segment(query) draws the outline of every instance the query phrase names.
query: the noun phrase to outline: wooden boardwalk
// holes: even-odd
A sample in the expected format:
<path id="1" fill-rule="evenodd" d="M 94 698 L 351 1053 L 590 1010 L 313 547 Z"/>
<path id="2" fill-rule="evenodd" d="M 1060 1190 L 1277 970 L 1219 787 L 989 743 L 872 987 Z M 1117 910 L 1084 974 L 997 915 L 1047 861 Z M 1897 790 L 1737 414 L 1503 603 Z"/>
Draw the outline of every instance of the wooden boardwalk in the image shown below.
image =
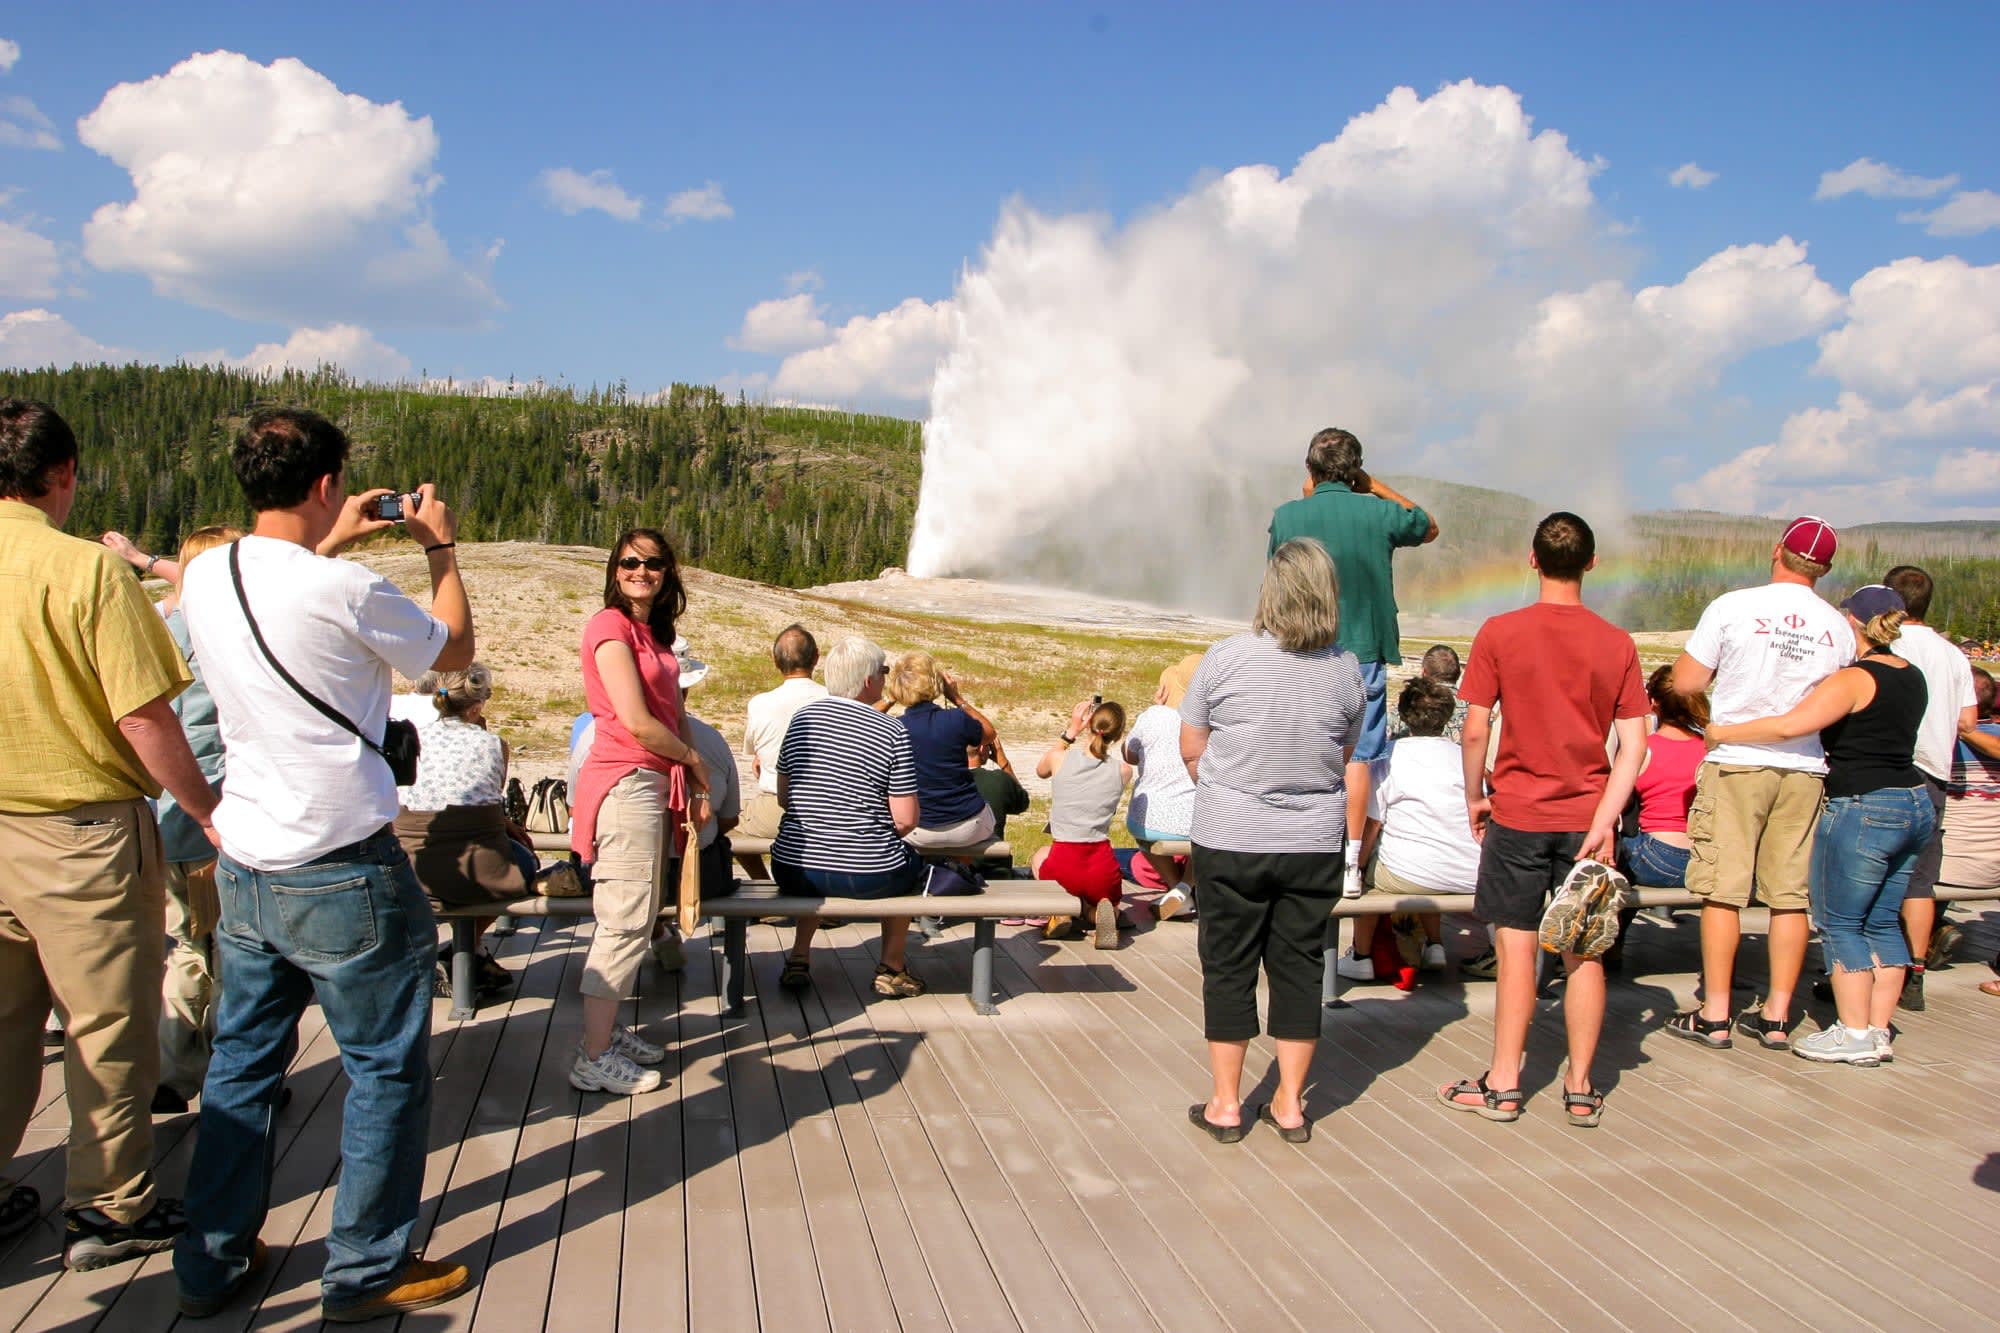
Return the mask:
<path id="1" fill-rule="evenodd" d="M 721 1018 L 714 951 L 694 947 L 685 974 L 647 977 L 635 1020 L 670 1049 L 667 1087 L 634 1100 L 575 1094 L 565 1079 L 580 1016 L 574 988 L 589 924 L 526 924 L 499 952 L 521 978 L 517 996 L 460 1025 L 438 1016 L 435 1107 L 420 1229 L 428 1254 L 473 1265 L 476 1292 L 403 1321 L 410 1330 L 667 1330 L 1061 1330 L 1584 1329 L 1963 1330 L 2000 1327 L 2000 1271 L 1990 1254 L 2000 1211 L 2000 1003 L 1974 990 L 1987 969 L 1969 961 L 1931 977 L 1929 1011 L 1910 1016 L 1892 1068 L 1830 1068 L 1744 1046 L 1715 1053 L 1666 1037 L 1658 1025 L 1690 992 L 1696 930 L 1686 914 L 1672 929 L 1641 922 L 1613 997 L 1599 1079 L 1612 1091 L 1601 1130 L 1568 1129 L 1554 1087 L 1561 1023 L 1545 1011 L 1532 1040 L 1528 1116 L 1497 1126 L 1437 1106 L 1432 1086 L 1485 1067 L 1491 985 L 1435 981 L 1409 995 L 1363 986 L 1327 1018 L 1308 1103 L 1319 1130 L 1305 1149 L 1258 1131 L 1234 1148 L 1211 1144 L 1183 1120 L 1206 1084 L 1193 927 L 1169 923 L 1112 954 L 1003 931 L 1000 1016 L 977 1018 L 963 997 L 971 931 L 963 927 L 911 955 L 939 992 L 898 1004 L 869 995 L 873 933 L 850 925 L 827 932 L 803 1006 L 776 990 L 781 932 L 753 927 L 753 1002 L 747 1019 Z M 178 1323 L 167 1255 L 79 1275 L 60 1270 L 59 1213 L 0 1250 L 0 1330 L 296 1329 L 315 1326 L 345 1078 L 315 1012 L 302 1032 L 265 1234 L 273 1260 L 239 1307 L 212 1321 Z M 52 1052 L 40 1112 L 12 1169 L 59 1203 L 66 1109 Z M 185 1181 L 195 1116 L 159 1120 L 162 1180 L 171 1194 Z M 1961 959 L 1991 957 L 2000 928 L 1969 926 Z"/>

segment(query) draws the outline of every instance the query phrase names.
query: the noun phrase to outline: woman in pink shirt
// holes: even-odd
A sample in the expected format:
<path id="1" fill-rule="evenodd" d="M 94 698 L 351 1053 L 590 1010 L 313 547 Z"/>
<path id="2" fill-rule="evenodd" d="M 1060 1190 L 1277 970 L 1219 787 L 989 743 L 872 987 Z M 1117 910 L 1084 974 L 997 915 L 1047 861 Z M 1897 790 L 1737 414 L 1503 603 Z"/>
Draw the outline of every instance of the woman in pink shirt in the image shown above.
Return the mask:
<path id="1" fill-rule="evenodd" d="M 1662 666 L 1652 673 L 1646 686 L 1657 720 L 1657 728 L 1647 739 L 1647 753 L 1633 791 L 1640 804 L 1638 834 L 1620 840 L 1619 856 L 1633 885 L 1683 887 L 1690 850 L 1687 820 L 1697 775 L 1707 749 L 1702 735 L 1709 725 L 1708 703 L 1705 695 L 1681 696 L 1672 689 L 1672 666 Z"/>
<path id="2" fill-rule="evenodd" d="M 620 536 L 607 563 L 604 609 L 592 617 L 583 634 L 582 665 L 587 705 L 597 725 L 591 750 L 578 771 L 572 802 L 571 848 L 592 867 L 595 928 L 579 986 L 584 1008 L 584 1033 L 569 1081 L 578 1089 L 630 1094 L 658 1088 L 664 1050 L 616 1022 L 617 1008 L 632 991 L 661 907 L 663 876 L 684 812 L 705 802 L 710 781 L 680 706 L 679 665 L 672 651 L 676 623 L 687 605 L 673 550 L 660 532 L 637 528 Z"/>

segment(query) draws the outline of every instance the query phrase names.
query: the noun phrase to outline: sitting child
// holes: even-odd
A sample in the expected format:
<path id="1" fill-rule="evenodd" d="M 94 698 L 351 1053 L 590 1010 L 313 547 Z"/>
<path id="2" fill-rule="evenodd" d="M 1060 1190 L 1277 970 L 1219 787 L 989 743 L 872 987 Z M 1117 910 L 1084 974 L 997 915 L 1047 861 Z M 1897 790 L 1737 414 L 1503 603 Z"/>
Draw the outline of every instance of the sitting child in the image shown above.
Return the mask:
<path id="1" fill-rule="evenodd" d="M 1462 750 L 1443 734 L 1453 716 L 1456 702 L 1450 687 L 1424 676 L 1406 683 L 1397 700 L 1398 714 L 1407 733 L 1391 743 L 1384 776 L 1372 789 L 1362 851 L 1372 891 L 1402 895 L 1473 893 L 1480 854 L 1466 820 Z M 1368 982 L 1377 979 L 1372 956 L 1378 916 L 1355 917 L 1353 947 L 1335 961 L 1339 977 Z M 1441 970 L 1445 962 L 1439 912 L 1418 914 L 1426 942 L 1421 959 L 1424 970 Z"/>

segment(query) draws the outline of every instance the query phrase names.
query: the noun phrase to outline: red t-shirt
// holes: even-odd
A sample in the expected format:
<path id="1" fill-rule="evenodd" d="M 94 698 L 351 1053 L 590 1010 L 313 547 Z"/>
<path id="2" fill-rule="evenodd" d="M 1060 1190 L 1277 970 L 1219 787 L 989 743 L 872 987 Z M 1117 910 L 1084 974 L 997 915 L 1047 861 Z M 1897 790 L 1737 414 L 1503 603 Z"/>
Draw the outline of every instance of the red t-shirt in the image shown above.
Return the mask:
<path id="1" fill-rule="evenodd" d="M 643 747 L 619 721 L 594 656 L 599 645 L 614 641 L 626 643 L 634 654 L 647 709 L 665 728 L 680 730 L 679 664 L 670 648 L 659 645 L 650 629 L 616 608 L 607 608 L 591 617 L 583 635 L 581 661 L 586 703 L 597 724 L 590 752 L 577 774 L 578 791 L 570 793 L 572 849 L 589 861 L 595 860 L 594 837 L 597 812 L 606 794 L 627 774 L 639 768 L 671 774 L 680 766 Z"/>
<path id="2" fill-rule="evenodd" d="M 1500 743 L 1491 778 L 1493 820 L 1509 828 L 1529 832 L 1580 832 L 1588 830 L 1611 771 L 1605 743 L 1616 719 L 1643 718 L 1649 710 L 1635 645 L 1630 635 L 1582 606 L 1540 603 L 1487 620 L 1475 636 L 1458 694 L 1469 706 L 1502 706 Z"/>

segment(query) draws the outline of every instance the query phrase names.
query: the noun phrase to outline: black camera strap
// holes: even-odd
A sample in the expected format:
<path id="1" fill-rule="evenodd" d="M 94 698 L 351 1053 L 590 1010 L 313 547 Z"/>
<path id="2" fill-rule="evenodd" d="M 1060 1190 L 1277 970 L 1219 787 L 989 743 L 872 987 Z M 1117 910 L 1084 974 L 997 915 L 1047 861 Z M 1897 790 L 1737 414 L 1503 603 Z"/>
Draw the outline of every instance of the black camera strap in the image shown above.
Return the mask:
<path id="1" fill-rule="evenodd" d="M 229 562 L 234 590 L 254 640 L 265 659 L 287 685 L 325 717 L 357 737 L 369 749 L 389 763 L 389 758 L 382 746 L 371 740 L 347 717 L 302 686 L 273 655 L 250 608 L 241 578 L 238 554 L 240 541 L 229 544 Z"/>

